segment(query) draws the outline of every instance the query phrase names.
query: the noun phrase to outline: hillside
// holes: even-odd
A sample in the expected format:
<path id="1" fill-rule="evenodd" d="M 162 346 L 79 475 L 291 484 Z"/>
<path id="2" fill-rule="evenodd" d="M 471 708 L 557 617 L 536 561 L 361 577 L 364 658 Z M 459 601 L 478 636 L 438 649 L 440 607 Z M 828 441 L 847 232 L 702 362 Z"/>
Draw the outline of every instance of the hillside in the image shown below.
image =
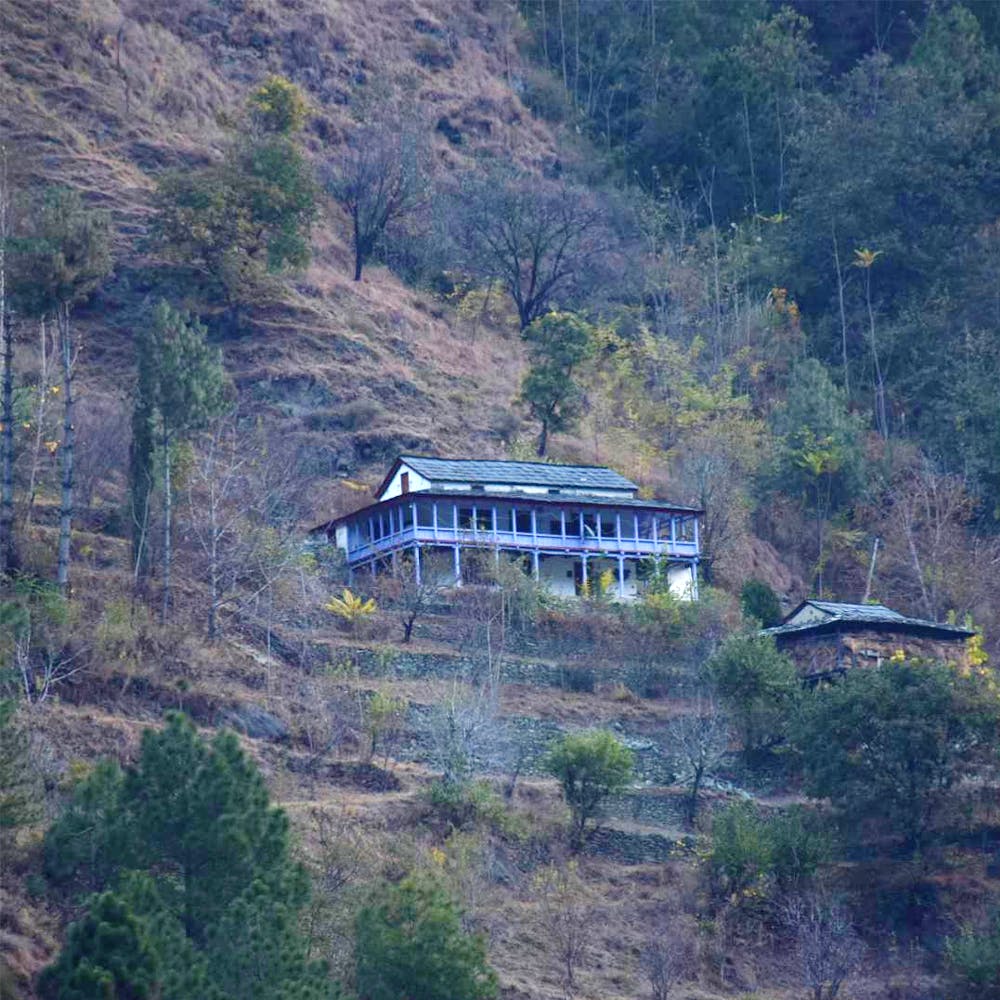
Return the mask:
<path id="1" fill-rule="evenodd" d="M 1000 134 L 997 26 L 981 9 L 904 3 L 888 26 L 871 2 L 612 3 L 421 0 L 9 0 L 0 6 L 1 314 L 12 315 L 11 557 L 0 583 L 0 998 L 95 996 L 39 986 L 39 972 L 76 947 L 98 890 L 120 890 L 110 871 L 133 864 L 175 906 L 176 873 L 134 847 L 144 816 L 113 817 L 140 782 L 147 745 L 176 709 L 208 740 L 231 729 L 251 764 L 230 766 L 290 817 L 289 854 L 306 869 L 313 891 L 268 912 L 233 909 L 238 924 L 161 938 L 163 913 L 124 920 L 158 981 L 144 996 L 183 1000 L 165 952 L 213 976 L 219 939 L 250 943 L 253 920 L 288 933 L 274 952 L 322 962 L 322 989 L 227 985 L 218 996 L 398 999 L 360 986 L 362 918 L 378 895 L 415 880 L 443 888 L 461 936 L 481 941 L 503 1000 L 688 1000 L 978 997 L 974 974 L 996 989 L 998 691 L 990 658 L 1000 655 L 995 404 L 995 140 Z M 361 506 L 399 453 L 608 464 L 654 497 L 702 508 L 701 601 L 678 601 L 651 565 L 638 601 L 621 605 L 599 577 L 575 599 L 556 600 L 505 561 L 471 560 L 467 587 L 423 585 L 406 559 L 350 583 L 341 556 L 305 537 L 310 527 Z M 959 667 L 879 658 L 864 677 L 807 686 L 759 630 L 808 596 L 888 604 L 910 616 L 969 626 Z M 570 791 L 551 750 L 595 732 L 609 735 L 633 767 L 595 809 L 593 834 L 575 842 Z M 366 143 L 395 157 L 382 174 L 418 188 L 380 228 L 355 282 L 356 221 L 342 176 Z M 50 248 L 38 233 L 67 188 L 67 216 L 108 234 L 107 259 L 81 293 L 32 299 L 35 260 L 72 277 L 73 246 Z M 61 406 L 75 392 L 76 490 L 63 588 L 58 586 L 67 435 Z M 282 185 L 299 162 L 308 178 L 309 224 L 286 226 Z M 289 96 L 293 126 L 272 130 L 260 111 L 275 94 Z M 72 329 L 72 384 L 60 370 L 60 336 Z M 162 236 L 177 203 L 189 243 Z M 194 376 L 163 346 L 201 351 Z M 116 760 L 130 776 L 110 792 L 103 759 Z M 219 231 L 236 246 L 194 259 Z M 575 356 L 558 338 L 567 329 L 584 340 Z M 194 183 L 190 204 L 169 186 Z"/>

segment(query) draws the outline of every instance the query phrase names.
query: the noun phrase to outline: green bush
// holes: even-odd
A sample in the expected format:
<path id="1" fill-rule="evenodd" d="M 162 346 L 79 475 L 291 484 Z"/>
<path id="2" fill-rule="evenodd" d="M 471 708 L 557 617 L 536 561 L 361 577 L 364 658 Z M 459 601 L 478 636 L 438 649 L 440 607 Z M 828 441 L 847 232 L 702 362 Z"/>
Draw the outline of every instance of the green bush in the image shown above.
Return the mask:
<path id="1" fill-rule="evenodd" d="M 975 674 L 967 677 L 944 665 L 918 662 L 888 662 L 879 667 L 849 672 L 841 682 L 805 695 L 791 736 L 803 763 L 807 794 L 828 799 L 840 810 L 856 837 L 870 827 L 901 839 L 903 848 L 918 853 L 930 839 L 937 816 L 948 803 L 951 788 L 974 775 L 983 763 L 991 763 L 1000 720 L 995 696 L 990 689 L 990 680 Z"/>
<path id="2" fill-rule="evenodd" d="M 794 664 L 788 657 L 777 650 L 773 638 L 750 632 L 730 636 L 708 662 L 708 672 L 718 693 L 728 709 L 739 732 L 745 753 L 751 755 L 779 744 L 785 737 L 801 687 Z"/>
<path id="3" fill-rule="evenodd" d="M 465 782 L 437 780 L 432 783 L 428 792 L 428 800 L 438 818 L 455 829 L 460 829 L 479 824 L 506 835 L 516 835 L 520 832 L 518 824 L 510 814 L 502 798 L 486 780 Z"/>
<path id="4" fill-rule="evenodd" d="M 564 735 L 545 757 L 546 770 L 559 779 L 572 815 L 571 842 L 575 849 L 581 848 L 586 838 L 588 825 L 595 820 L 604 801 L 611 795 L 623 789 L 632 780 L 634 764 L 633 753 L 606 730 Z"/>
<path id="5" fill-rule="evenodd" d="M 947 939 L 945 949 L 947 967 L 951 978 L 961 997 L 970 1000 L 1000 1000 L 1000 917 L 996 917 L 991 931 L 980 935 L 966 927 L 959 936 Z"/>
<path id="6" fill-rule="evenodd" d="M 775 625 L 782 619 L 780 602 L 776 593 L 766 582 L 751 578 L 744 583 L 741 589 L 740 598 L 741 607 L 745 617 L 760 622 L 766 629 Z"/>
<path id="7" fill-rule="evenodd" d="M 712 844 L 708 860 L 714 889 L 718 897 L 726 897 L 737 906 L 762 903 L 770 898 L 776 890 L 785 893 L 801 892 L 809 887 L 821 867 L 830 862 L 833 856 L 834 841 L 812 814 L 800 807 L 769 814 L 762 813 L 752 802 L 738 802 L 717 813 L 712 825 Z"/>

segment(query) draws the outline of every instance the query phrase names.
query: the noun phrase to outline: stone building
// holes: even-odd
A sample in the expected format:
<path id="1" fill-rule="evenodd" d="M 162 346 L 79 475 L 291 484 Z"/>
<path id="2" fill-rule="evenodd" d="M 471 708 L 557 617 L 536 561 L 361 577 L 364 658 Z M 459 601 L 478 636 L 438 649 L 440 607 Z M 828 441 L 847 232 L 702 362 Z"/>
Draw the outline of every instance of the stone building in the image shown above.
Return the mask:
<path id="1" fill-rule="evenodd" d="M 779 649 L 792 657 L 805 679 L 817 679 L 841 673 L 852 667 L 874 666 L 901 654 L 908 658 L 932 660 L 967 665 L 967 641 L 974 633 L 969 630 L 952 625 L 907 617 L 880 604 L 855 604 L 806 599 L 778 625 L 763 631 L 773 636 Z"/>

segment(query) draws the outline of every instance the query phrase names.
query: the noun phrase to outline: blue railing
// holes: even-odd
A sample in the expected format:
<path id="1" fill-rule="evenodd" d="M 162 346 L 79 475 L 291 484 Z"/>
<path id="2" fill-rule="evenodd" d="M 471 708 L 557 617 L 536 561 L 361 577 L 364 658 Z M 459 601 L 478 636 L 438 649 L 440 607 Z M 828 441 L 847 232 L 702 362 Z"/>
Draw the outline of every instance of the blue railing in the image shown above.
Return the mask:
<path id="1" fill-rule="evenodd" d="M 572 535 L 505 531 L 488 529 L 466 529 L 440 526 L 436 528 L 421 526 L 416 528 L 411 526 L 373 541 L 349 543 L 348 560 L 353 563 L 416 544 L 427 545 L 458 545 L 470 547 L 531 551 L 537 548 L 540 552 L 597 555 L 623 555 L 633 557 L 660 557 L 690 559 L 698 556 L 697 546 L 693 541 L 675 540 L 654 540 L 650 538 L 583 537 Z"/>

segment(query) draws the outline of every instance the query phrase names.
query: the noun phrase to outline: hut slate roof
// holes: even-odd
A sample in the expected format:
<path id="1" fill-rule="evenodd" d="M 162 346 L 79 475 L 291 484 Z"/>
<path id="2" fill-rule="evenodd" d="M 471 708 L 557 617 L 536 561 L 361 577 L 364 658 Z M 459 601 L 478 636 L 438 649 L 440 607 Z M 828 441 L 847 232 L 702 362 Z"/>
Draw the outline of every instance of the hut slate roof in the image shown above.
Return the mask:
<path id="1" fill-rule="evenodd" d="M 970 637 L 975 632 L 954 625 L 906 616 L 881 604 L 858 604 L 816 600 L 806 600 L 788 614 L 782 623 L 762 632 L 778 637 L 849 626 L 894 628 L 904 631 L 932 632 L 942 638 L 959 639 Z M 790 621 L 807 605 L 824 613 L 826 617 L 796 624 Z"/>

